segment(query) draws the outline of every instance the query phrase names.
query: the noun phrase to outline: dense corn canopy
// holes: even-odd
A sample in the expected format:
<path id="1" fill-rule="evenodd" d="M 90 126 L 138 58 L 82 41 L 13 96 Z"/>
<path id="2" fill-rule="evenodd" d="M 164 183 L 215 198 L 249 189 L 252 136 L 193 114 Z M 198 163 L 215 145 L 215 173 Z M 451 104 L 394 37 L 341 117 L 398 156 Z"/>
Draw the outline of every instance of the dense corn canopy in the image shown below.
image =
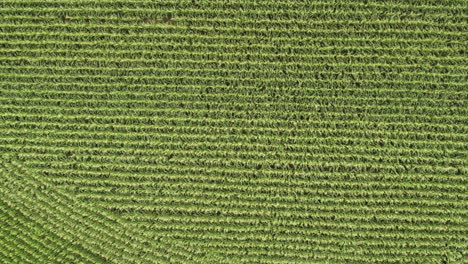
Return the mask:
<path id="1" fill-rule="evenodd" d="M 468 144 L 468 3 L 464 0 L 354 0 L 350 1 L 206 0 L 4 0 L 0 2 L 0 263 L 232 263 L 341 263 L 345 264 L 386 263 L 456 264 L 466 261 L 468 244 L 467 162 Z"/>

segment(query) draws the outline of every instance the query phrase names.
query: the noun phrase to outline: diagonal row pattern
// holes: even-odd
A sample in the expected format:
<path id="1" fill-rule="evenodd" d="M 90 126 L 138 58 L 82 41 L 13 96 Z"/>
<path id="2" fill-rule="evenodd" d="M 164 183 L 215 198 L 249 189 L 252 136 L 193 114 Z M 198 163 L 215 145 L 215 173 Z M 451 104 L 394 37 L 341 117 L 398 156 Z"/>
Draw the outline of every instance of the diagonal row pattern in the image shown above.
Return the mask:
<path id="1" fill-rule="evenodd" d="M 133 263 L 177 263 L 190 261 L 194 259 L 186 250 L 162 240 L 155 242 L 147 237 L 136 229 L 129 229 L 121 219 L 110 213 L 103 211 L 98 207 L 90 207 L 83 204 L 74 197 L 57 189 L 40 176 L 30 172 L 15 158 L 4 156 L 1 160 L 1 166 L 0 173 L 2 198 L 1 202 L 2 222 L 6 224 L 4 238 L 10 242 L 3 245 L 8 249 L 9 245 L 19 251 L 17 255 L 7 251 L 2 251 L 5 258 L 14 257 L 16 261 L 24 261 L 30 263 L 76 263 L 95 263 L 100 262 Z"/>

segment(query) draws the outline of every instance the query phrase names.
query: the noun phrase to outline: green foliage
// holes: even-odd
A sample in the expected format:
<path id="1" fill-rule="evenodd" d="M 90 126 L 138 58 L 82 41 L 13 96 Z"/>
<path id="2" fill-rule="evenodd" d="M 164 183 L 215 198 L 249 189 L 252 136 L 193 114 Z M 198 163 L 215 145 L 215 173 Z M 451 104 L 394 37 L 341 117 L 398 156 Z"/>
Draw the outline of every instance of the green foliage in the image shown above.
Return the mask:
<path id="1" fill-rule="evenodd" d="M 7 0 L 0 2 L 0 263 L 375 263 L 459 264 L 468 254 L 467 156 L 468 152 L 468 7 L 463 0 L 394 0 L 310 1 L 102 0 Z"/>

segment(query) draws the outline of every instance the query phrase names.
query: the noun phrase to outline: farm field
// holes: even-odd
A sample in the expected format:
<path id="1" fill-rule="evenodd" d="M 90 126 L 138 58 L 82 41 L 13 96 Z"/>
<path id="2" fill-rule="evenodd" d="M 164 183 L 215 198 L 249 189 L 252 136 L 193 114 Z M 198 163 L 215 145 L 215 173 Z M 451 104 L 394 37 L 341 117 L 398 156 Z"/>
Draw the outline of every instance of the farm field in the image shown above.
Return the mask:
<path id="1" fill-rule="evenodd" d="M 335 264 L 463 264 L 468 258 L 468 2 L 461 0 L 354 0 L 350 1 L 198 0 L 4 0 L 0 2 L 0 263 L 122 263 L 278 264 L 283 263 Z"/>

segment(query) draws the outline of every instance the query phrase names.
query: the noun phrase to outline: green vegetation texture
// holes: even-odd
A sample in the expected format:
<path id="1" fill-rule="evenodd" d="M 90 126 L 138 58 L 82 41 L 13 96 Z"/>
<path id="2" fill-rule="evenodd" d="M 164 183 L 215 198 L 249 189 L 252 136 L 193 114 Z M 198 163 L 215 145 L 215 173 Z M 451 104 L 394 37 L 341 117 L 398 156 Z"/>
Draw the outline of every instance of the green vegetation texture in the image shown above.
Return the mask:
<path id="1" fill-rule="evenodd" d="M 468 2 L 464 0 L 315 0 L 1 0 L 0 5 L 0 263 L 65 264 L 91 263 L 142 264 L 162 263 L 241 264 L 305 263 L 316 264 L 463 264 L 468 260 Z"/>

